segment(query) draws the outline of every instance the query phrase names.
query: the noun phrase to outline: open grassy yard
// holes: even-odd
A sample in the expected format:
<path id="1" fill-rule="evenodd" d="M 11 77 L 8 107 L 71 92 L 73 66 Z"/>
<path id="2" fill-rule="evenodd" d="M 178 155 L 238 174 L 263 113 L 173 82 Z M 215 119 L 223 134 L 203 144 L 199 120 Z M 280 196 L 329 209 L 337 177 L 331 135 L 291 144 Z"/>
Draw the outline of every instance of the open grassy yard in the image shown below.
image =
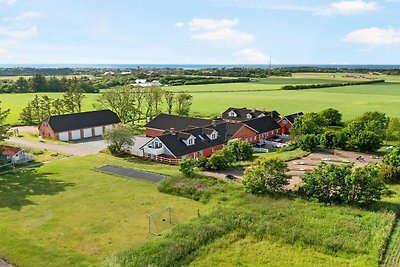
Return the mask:
<path id="1" fill-rule="evenodd" d="M 243 220 L 243 227 L 235 227 L 221 235 L 211 237 L 206 243 L 176 266 L 264 266 L 268 264 L 279 266 L 376 266 L 383 254 L 384 243 L 388 239 L 394 219 L 393 212 L 399 212 L 399 187 L 392 187 L 396 194 L 371 210 L 339 206 L 327 206 L 299 199 L 262 197 L 253 196 L 244 192 L 240 184 L 230 183 L 218 183 L 208 189 L 211 194 L 208 204 L 204 204 L 185 198 L 160 193 L 157 189 L 157 184 L 96 172 L 94 168 L 108 164 L 130 167 L 179 177 L 179 168 L 129 157 L 119 158 L 104 154 L 70 158 L 46 164 L 39 168 L 27 169 L 18 173 L 0 176 L 0 255 L 20 266 L 99 266 L 105 262 L 111 266 L 123 255 L 128 256 L 142 246 L 160 244 L 177 256 L 181 252 L 168 247 L 174 244 L 181 248 L 179 241 L 187 235 L 174 234 L 175 229 L 179 232 L 182 226 L 189 231 L 201 231 L 193 234 L 201 239 L 213 226 L 217 232 L 232 224 L 224 214 L 225 210 Z M 172 206 L 174 219 L 182 224 L 172 231 L 172 238 L 166 235 L 159 237 L 149 234 L 147 215 L 167 206 Z M 398 230 L 395 230 L 389 249 L 387 262 L 398 260 Z M 295 151 L 287 157 L 295 157 L 301 152 Z M 133 263 L 125 266 L 138 266 Z M 206 226 L 210 222 L 212 227 Z"/>
<path id="2" fill-rule="evenodd" d="M 104 259 L 115 252 L 132 248 L 157 237 L 148 233 L 148 224 L 147 215 L 167 206 L 171 206 L 176 220 L 182 223 L 196 216 L 198 210 L 203 211 L 207 206 L 188 199 L 159 193 L 156 184 L 139 180 L 109 175 L 94 171 L 91 169 L 107 164 L 114 164 L 139 168 L 166 174 L 177 174 L 177 168 L 135 160 L 121 159 L 101 154 L 96 156 L 76 157 L 46 164 L 39 168 L 27 169 L 18 173 L 0 176 L 0 255 L 20 266 L 99 266 Z"/>

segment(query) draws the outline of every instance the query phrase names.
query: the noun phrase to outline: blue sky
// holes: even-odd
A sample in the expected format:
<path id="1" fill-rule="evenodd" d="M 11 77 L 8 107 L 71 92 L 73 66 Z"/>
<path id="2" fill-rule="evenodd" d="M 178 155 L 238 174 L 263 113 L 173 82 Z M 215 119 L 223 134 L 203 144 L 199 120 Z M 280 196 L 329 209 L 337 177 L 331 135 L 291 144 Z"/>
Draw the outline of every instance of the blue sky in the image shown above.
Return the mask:
<path id="1" fill-rule="evenodd" d="M 400 0 L 365 1 L 361 0 L 332 1 L 296 0 L 130 0 L 97 1 L 91 0 L 0 0 L 0 64 L 9 64 L 186 64 L 267 64 L 271 56 L 274 64 L 400 64 Z"/>

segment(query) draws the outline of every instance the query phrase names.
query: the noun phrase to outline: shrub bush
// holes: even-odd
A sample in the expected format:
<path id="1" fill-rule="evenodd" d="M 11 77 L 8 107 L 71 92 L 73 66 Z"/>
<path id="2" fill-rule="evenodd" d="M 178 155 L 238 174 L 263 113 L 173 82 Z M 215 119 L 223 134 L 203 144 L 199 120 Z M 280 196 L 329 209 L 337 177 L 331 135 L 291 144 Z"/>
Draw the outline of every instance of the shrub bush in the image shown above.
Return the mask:
<path id="1" fill-rule="evenodd" d="M 298 145 L 302 150 L 312 152 L 318 150 L 320 143 L 319 137 L 317 135 L 311 134 L 306 134 L 308 135 L 303 135 L 298 138 L 296 142 Z"/>
<path id="2" fill-rule="evenodd" d="M 207 202 L 211 196 L 211 192 L 208 189 L 219 182 L 217 179 L 207 178 L 185 179 L 181 177 L 171 177 L 160 182 L 158 186 L 158 190 L 163 193 L 184 197 L 198 201 Z"/>
<path id="3" fill-rule="evenodd" d="M 182 160 L 179 165 L 179 170 L 185 177 L 189 177 L 191 178 L 195 176 L 196 174 L 195 168 L 197 163 L 196 160 L 195 160 L 191 158 L 187 158 L 189 159 Z"/>

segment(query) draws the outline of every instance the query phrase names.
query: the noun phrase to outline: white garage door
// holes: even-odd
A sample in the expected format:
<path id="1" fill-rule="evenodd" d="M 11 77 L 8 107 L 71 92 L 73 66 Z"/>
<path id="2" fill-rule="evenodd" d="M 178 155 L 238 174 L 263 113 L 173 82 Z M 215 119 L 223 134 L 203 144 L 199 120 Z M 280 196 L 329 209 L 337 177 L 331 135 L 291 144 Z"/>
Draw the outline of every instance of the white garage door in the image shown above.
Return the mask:
<path id="1" fill-rule="evenodd" d="M 92 133 L 92 129 L 90 128 L 86 128 L 88 129 L 84 129 L 84 138 L 92 137 L 93 136 Z"/>
<path id="2" fill-rule="evenodd" d="M 76 140 L 81 139 L 81 135 L 80 130 L 76 130 L 71 132 L 72 136 L 72 140 Z"/>
<path id="3" fill-rule="evenodd" d="M 95 130 L 95 136 L 101 136 L 103 133 L 103 129 L 101 125 L 100 127 L 96 127 Z"/>
<path id="4" fill-rule="evenodd" d="M 69 141 L 69 139 L 68 132 L 62 132 L 60 133 L 59 134 L 59 140 L 64 141 Z"/>

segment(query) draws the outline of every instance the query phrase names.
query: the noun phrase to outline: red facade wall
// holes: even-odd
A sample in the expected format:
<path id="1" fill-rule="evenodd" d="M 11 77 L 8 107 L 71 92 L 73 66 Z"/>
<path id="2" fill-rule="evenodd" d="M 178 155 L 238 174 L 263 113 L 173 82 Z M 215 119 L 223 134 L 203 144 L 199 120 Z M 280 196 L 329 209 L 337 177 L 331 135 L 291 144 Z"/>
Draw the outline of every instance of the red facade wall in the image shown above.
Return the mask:
<path id="1" fill-rule="evenodd" d="M 39 126 L 39 135 L 46 139 L 58 140 L 58 134 L 54 133 L 51 127 L 46 123 L 44 123 L 42 122 Z"/>
<path id="2" fill-rule="evenodd" d="M 250 142 L 253 142 L 256 135 L 257 135 L 257 133 L 249 128 L 245 126 L 241 127 L 243 128 L 238 129 L 240 130 L 230 139 L 237 139 L 246 140 Z M 250 138 L 254 139 L 253 140 L 253 141 L 250 141 Z"/>
<path id="3" fill-rule="evenodd" d="M 156 137 L 162 135 L 164 132 L 164 130 L 157 129 L 147 128 L 146 129 L 146 137 Z"/>
<path id="4" fill-rule="evenodd" d="M 285 119 L 280 120 L 278 123 L 281 127 L 280 131 L 278 132 L 281 134 L 289 134 L 292 126 L 290 122 L 284 118 Z"/>

